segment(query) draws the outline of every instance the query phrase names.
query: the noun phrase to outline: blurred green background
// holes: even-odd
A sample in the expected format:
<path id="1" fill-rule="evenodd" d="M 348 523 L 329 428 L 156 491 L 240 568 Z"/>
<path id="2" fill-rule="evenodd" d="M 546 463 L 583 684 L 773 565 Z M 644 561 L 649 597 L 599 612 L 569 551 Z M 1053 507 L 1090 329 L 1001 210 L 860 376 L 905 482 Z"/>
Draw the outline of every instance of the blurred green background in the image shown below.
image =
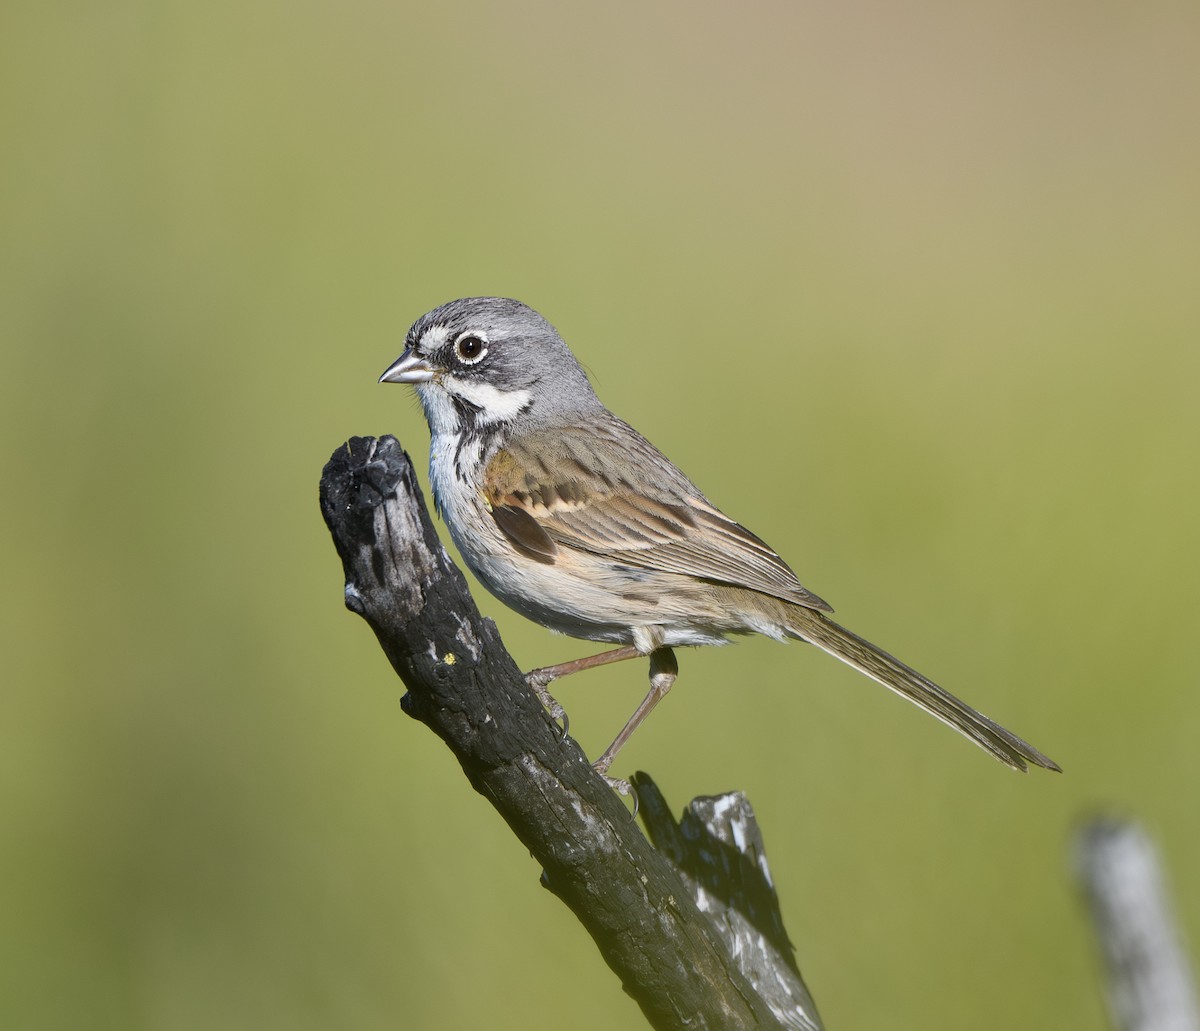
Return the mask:
<path id="1" fill-rule="evenodd" d="M 648 769 L 678 808 L 693 795 L 743 788 L 757 809 L 799 960 L 830 1028 L 1103 1027 L 1094 951 L 1069 874 L 1070 835 L 1086 815 L 1109 809 L 1141 818 L 1165 850 L 1186 931 L 1200 941 L 1196 659 L 1200 299 L 1200 10 L 1193 4 L 895 4 L 435 5 L 228 3 L 36 4 L 15 0 L 0 14 L 0 381 L 4 490 L 0 1026 L 10 1029 L 637 1027 L 642 1020 L 571 915 L 537 883 L 538 869 L 432 735 L 400 713 L 401 690 L 364 624 L 343 610 L 341 571 L 315 502 L 321 465 L 348 435 L 395 433 L 424 468 L 428 433 L 409 391 L 375 385 L 413 318 L 453 296 L 495 292 L 527 300 L 560 327 L 609 405 L 671 454 L 717 503 L 771 541 L 849 625 L 909 660 L 1061 761 L 1067 774 L 1014 776 L 940 725 L 813 650 L 759 640 L 683 655 L 681 684 L 623 754 L 617 774 Z M 643 672 L 617 666 L 561 687 L 574 734 L 595 755 L 642 695 Z M 525 668 L 586 652 L 480 597 Z"/>

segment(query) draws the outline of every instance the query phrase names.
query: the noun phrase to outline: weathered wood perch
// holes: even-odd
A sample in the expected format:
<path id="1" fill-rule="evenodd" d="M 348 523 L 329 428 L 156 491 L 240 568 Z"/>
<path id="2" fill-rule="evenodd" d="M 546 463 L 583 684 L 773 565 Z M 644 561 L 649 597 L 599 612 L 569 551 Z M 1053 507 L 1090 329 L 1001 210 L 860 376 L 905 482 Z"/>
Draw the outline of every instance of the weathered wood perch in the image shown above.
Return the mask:
<path id="1" fill-rule="evenodd" d="M 1134 822 L 1113 818 L 1091 820 L 1077 835 L 1075 847 L 1075 871 L 1091 914 L 1104 963 L 1106 995 L 1114 1027 L 1120 1031 L 1200 1031 L 1200 1008 L 1190 960 L 1174 915 L 1174 910 L 1157 849 L 1145 831 Z"/>
<path id="2" fill-rule="evenodd" d="M 438 541 L 409 460 L 394 438 L 353 438 L 335 452 L 322 473 L 320 505 L 345 569 L 345 604 L 367 621 L 406 688 L 403 710 L 431 728 L 451 748 L 473 787 L 488 798 L 543 869 L 542 882 L 572 909 L 654 1028 L 786 1028 L 820 1031 L 815 1009 L 799 975 L 779 915 L 758 832 L 746 801 L 736 795 L 696 801 L 678 826 L 647 776 L 636 777 L 644 816 L 660 849 L 656 850 L 639 831 L 627 808 L 591 767 L 581 750 L 545 713 L 502 644 L 494 624 L 479 615 L 464 580 Z"/>

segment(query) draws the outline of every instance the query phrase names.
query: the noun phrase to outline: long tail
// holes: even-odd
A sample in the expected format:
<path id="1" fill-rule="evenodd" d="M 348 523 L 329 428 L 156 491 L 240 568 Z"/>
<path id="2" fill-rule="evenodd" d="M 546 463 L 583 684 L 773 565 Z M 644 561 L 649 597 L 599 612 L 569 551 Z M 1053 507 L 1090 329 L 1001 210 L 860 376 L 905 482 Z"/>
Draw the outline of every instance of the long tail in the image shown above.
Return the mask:
<path id="1" fill-rule="evenodd" d="M 1044 768 L 1061 772 L 1061 768 L 1041 752 L 997 723 L 968 706 L 904 663 L 814 610 L 797 607 L 790 610 L 789 633 L 818 647 L 904 697 L 953 728 L 1010 767 L 1025 772 L 1027 761 Z"/>

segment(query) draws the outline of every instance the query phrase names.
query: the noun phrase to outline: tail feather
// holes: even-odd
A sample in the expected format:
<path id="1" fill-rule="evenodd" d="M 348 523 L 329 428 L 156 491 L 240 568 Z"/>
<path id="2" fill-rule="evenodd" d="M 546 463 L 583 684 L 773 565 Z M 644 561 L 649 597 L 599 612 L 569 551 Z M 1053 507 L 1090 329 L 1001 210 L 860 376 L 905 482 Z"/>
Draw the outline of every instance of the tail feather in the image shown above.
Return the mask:
<path id="1" fill-rule="evenodd" d="M 1026 771 L 1028 762 L 1047 769 L 1061 772 L 1061 768 L 1041 752 L 999 724 L 968 706 L 909 666 L 818 612 L 798 607 L 790 612 L 789 633 L 818 647 L 917 705 L 962 734 L 1005 764 L 1017 770 Z"/>

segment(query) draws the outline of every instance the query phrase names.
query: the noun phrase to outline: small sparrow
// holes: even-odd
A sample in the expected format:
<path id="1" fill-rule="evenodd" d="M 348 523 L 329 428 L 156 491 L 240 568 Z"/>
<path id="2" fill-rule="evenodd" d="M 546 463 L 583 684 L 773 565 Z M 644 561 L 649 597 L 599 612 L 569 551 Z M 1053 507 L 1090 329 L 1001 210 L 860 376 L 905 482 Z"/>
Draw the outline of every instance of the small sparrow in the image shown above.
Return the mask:
<path id="1" fill-rule="evenodd" d="M 674 647 L 724 644 L 729 634 L 759 633 L 780 641 L 792 638 L 811 643 L 923 708 L 1011 767 L 1024 771 L 1027 762 L 1052 770 L 1061 769 L 1041 752 L 894 657 L 829 619 L 830 605 L 801 584 L 789 566 L 760 538 L 721 512 L 667 457 L 599 401 L 580 365 L 552 325 L 530 308 L 512 299 L 486 297 L 455 300 L 424 315 L 409 329 L 403 354 L 382 374 L 380 382 L 414 384 L 431 432 L 430 477 L 436 505 L 465 561 L 484 586 L 510 607 L 555 632 L 620 646 L 600 654 L 534 671 L 526 678 L 558 718 L 564 715 L 547 691 L 548 683 L 569 673 L 643 655 L 650 659 L 650 691 L 612 744 L 593 765 L 605 777 L 616 754 L 677 678 Z"/>

